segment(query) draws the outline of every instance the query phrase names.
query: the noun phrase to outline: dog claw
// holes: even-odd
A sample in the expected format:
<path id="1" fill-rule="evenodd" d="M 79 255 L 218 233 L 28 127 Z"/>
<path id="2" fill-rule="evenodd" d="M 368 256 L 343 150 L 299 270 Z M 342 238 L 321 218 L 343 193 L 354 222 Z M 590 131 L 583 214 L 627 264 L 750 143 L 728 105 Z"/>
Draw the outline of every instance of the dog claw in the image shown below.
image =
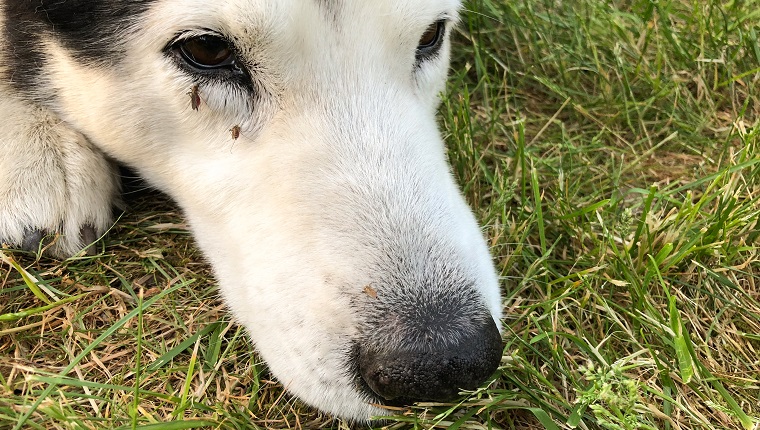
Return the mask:
<path id="1" fill-rule="evenodd" d="M 52 239 L 45 230 L 34 228 L 27 228 L 24 232 L 21 244 L 20 249 L 28 252 L 37 253 L 52 244 Z M 98 240 L 98 236 L 94 227 L 90 225 L 85 225 L 80 230 L 80 241 L 86 246 L 83 250 L 86 256 L 95 256 L 97 253 L 97 249 L 94 243 Z"/>
<path id="2" fill-rule="evenodd" d="M 90 256 L 96 255 L 96 251 L 95 242 L 98 237 L 95 232 L 95 230 L 92 226 L 86 225 L 80 229 L 80 236 L 83 242 L 87 245 L 84 249 L 85 255 Z"/>
<path id="3" fill-rule="evenodd" d="M 40 243 L 44 240 L 45 234 L 42 230 L 36 229 L 27 229 L 24 233 L 23 239 L 21 245 L 21 250 L 37 253 L 40 248 Z"/>

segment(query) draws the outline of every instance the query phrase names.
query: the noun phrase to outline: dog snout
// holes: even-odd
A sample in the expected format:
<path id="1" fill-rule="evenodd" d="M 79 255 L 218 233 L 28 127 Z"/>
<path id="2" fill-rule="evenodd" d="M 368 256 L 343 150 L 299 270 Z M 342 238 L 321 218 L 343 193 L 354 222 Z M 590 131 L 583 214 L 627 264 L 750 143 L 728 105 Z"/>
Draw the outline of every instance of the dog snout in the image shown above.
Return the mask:
<path id="1" fill-rule="evenodd" d="M 502 354 L 502 341 L 499 331 L 491 318 L 486 318 L 471 330 L 452 340 L 450 335 L 446 337 L 437 337 L 426 336 L 427 340 L 422 342 L 406 343 L 403 336 L 398 341 L 383 345 L 368 343 L 359 346 L 359 368 L 361 376 L 371 390 L 380 397 L 393 403 L 402 403 L 418 401 L 448 401 L 456 398 L 460 390 L 471 390 L 476 388 L 492 375 L 497 368 Z"/>

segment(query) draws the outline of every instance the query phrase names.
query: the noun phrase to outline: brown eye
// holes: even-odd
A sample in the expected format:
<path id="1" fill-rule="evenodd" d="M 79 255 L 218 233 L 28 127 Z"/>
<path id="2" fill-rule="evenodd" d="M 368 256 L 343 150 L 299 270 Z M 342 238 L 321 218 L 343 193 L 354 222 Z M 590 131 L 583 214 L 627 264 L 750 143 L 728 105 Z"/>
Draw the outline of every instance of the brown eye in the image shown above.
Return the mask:
<path id="1" fill-rule="evenodd" d="M 176 49 L 181 57 L 190 65 L 199 69 L 213 69 L 232 65 L 235 61 L 235 57 L 232 49 L 227 41 L 219 37 L 211 35 L 201 35 L 179 42 L 175 49 Z"/>
<path id="2" fill-rule="evenodd" d="M 445 24 L 443 20 L 439 20 L 429 26 L 421 37 L 418 44 L 417 50 L 421 52 L 432 49 L 436 49 L 442 40 L 445 29 Z"/>

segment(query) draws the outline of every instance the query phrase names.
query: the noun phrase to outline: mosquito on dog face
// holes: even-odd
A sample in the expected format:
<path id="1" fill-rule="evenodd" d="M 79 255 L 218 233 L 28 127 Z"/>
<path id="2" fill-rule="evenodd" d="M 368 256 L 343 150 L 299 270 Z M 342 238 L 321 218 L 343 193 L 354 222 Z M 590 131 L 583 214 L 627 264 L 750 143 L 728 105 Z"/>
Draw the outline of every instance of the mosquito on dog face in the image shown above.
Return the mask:
<path id="1" fill-rule="evenodd" d="M 201 99 L 199 93 L 199 85 L 196 84 L 192 86 L 191 90 L 186 93 L 186 94 L 190 96 L 191 106 L 192 110 L 198 111 L 201 101 Z"/>

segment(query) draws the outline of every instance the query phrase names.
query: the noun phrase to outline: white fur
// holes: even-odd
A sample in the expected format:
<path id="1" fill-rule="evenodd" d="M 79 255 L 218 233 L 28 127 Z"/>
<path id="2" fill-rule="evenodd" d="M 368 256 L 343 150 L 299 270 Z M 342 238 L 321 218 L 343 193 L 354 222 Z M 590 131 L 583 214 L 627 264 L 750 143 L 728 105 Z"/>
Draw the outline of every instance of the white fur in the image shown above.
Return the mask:
<path id="1" fill-rule="evenodd" d="M 80 233 L 83 226 L 89 226 L 102 233 L 112 222 L 111 202 L 117 197 L 118 179 L 113 167 L 103 154 L 81 135 L 46 109 L 9 96 L 0 98 L 0 110 L 4 115 L 0 143 L 2 150 L 0 162 L 0 237 L 7 242 L 20 244 L 26 232 L 35 228 L 50 234 L 61 233 L 56 237 L 52 237 L 51 252 L 64 255 L 73 255 L 86 246 Z M 5 94 L 9 92 L 0 83 L 0 92 Z"/>
<path id="2" fill-rule="evenodd" d="M 247 327 L 260 353 L 283 384 L 305 401 L 343 417 L 361 420 L 387 412 L 369 404 L 374 400 L 360 393 L 345 368 L 345 355 L 363 322 L 354 307 L 366 288 L 379 280 L 387 252 L 403 254 L 411 272 L 431 263 L 422 250 L 434 243 L 431 252 L 458 263 L 497 322 L 501 315 L 498 283 L 484 239 L 450 172 L 434 117 L 448 66 L 448 40 L 440 56 L 414 70 L 415 50 L 420 36 L 431 23 L 444 16 L 454 19 L 459 5 L 455 0 L 336 1 L 334 22 L 326 18 L 315 0 L 234 0 L 223 2 L 192 0 L 157 1 L 147 20 L 125 24 L 126 52 L 124 60 L 110 68 L 80 63 L 51 37 L 46 44 L 48 80 L 39 91 L 56 93 L 58 119 L 14 99 L 0 100 L 0 112 L 11 112 L 12 130 L 0 132 L 0 146 L 11 150 L 0 156 L 0 236 L 18 244 L 25 225 L 64 226 L 63 254 L 70 254 L 83 245 L 75 240 L 78 224 L 93 223 L 101 232 L 109 220 L 108 203 L 116 189 L 108 163 L 99 151 L 138 169 L 148 180 L 172 196 L 184 210 L 197 241 L 214 268 L 223 295 L 236 318 Z M 176 33 L 190 28 L 211 29 L 233 35 L 245 58 L 257 65 L 257 87 L 263 96 L 257 103 L 223 85 L 200 85 L 201 107 L 193 112 L 188 93 L 194 82 L 163 56 L 162 48 Z M 233 141 L 229 129 L 239 124 L 241 136 Z"/>

